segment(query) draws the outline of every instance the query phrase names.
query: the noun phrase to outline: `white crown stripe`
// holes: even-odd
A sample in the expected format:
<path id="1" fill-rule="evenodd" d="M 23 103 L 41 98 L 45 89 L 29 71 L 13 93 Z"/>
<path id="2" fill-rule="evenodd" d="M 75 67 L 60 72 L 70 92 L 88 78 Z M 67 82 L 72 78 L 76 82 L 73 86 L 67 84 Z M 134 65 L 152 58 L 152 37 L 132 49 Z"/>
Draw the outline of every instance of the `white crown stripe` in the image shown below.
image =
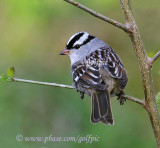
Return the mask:
<path id="1" fill-rule="evenodd" d="M 80 36 L 80 39 L 76 41 L 73 45 L 73 46 L 78 45 L 82 45 L 84 42 L 85 41 L 88 39 L 89 35 L 88 33 L 84 33 L 82 36 L 81 38 Z"/>
<path id="2" fill-rule="evenodd" d="M 77 33 L 75 34 L 68 40 L 67 45 L 68 45 L 73 38 L 80 33 Z"/>
<path id="3" fill-rule="evenodd" d="M 67 45 L 69 45 L 70 41 L 76 36 L 79 34 L 84 33 L 86 32 L 79 32 L 75 34 L 68 40 Z"/>

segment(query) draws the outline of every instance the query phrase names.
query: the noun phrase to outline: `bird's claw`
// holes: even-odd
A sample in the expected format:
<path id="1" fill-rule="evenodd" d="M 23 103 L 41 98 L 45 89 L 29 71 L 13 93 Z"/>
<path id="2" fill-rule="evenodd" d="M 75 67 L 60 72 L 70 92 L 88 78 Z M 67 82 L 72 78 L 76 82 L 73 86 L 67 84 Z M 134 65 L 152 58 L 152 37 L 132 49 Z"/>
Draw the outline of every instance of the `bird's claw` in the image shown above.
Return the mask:
<path id="1" fill-rule="evenodd" d="M 83 99 L 84 97 L 84 92 L 81 92 L 80 90 L 80 98 Z"/>
<path id="2" fill-rule="evenodd" d="M 116 99 L 120 101 L 120 105 L 123 105 L 126 100 L 127 99 L 123 97 L 124 93 L 122 90 L 118 95 L 117 93 L 118 98 Z"/>

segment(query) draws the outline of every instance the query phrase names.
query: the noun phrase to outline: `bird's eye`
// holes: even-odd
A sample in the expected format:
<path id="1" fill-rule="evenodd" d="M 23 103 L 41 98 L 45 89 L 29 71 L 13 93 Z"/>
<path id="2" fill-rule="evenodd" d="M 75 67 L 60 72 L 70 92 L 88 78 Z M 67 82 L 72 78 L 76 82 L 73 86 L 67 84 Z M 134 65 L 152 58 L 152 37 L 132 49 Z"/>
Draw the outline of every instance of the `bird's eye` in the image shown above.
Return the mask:
<path id="1" fill-rule="evenodd" d="M 73 47 L 77 49 L 81 46 L 79 44 L 78 44 Z"/>

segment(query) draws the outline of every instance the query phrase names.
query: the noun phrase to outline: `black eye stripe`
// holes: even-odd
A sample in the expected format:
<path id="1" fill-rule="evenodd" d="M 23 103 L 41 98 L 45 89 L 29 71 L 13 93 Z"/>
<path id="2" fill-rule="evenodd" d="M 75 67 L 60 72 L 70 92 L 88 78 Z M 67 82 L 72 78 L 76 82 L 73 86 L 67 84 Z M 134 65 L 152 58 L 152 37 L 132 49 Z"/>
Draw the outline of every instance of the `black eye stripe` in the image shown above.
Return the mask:
<path id="1" fill-rule="evenodd" d="M 84 32 L 80 32 L 82 33 L 77 34 L 66 46 L 67 49 L 71 49 L 76 41 L 80 39 L 80 36 L 81 38 L 84 34 Z"/>
<path id="2" fill-rule="evenodd" d="M 66 46 L 67 49 L 72 49 L 72 48 L 78 49 L 83 45 L 84 45 L 91 41 L 91 40 L 95 38 L 94 36 L 90 35 L 88 35 L 87 39 L 84 41 L 82 41 L 84 42 L 78 45 L 76 45 L 73 47 L 73 46 L 76 42 L 77 41 L 84 35 L 85 35 L 85 32 L 79 32 L 81 33 L 77 33 L 69 42 Z"/>
<path id="3" fill-rule="evenodd" d="M 79 43 L 78 45 L 75 45 L 74 47 L 75 49 L 79 49 L 80 47 Z"/>
<path id="4" fill-rule="evenodd" d="M 81 46 L 86 44 L 91 41 L 91 40 L 95 38 L 94 36 L 89 35 L 87 39 L 83 42 L 84 43 L 79 46 L 80 48 Z"/>

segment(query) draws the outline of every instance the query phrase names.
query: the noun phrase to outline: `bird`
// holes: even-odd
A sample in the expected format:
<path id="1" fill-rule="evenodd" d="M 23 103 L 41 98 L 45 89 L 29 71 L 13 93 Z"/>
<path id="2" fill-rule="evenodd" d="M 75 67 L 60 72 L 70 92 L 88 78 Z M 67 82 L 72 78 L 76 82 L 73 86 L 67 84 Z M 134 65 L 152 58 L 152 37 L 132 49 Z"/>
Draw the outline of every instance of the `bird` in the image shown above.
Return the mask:
<path id="1" fill-rule="evenodd" d="M 127 100 L 123 97 L 124 93 L 124 89 L 127 85 L 128 79 L 126 71 L 119 57 L 111 47 L 103 41 L 95 36 L 91 35 L 87 32 L 81 31 L 71 36 L 66 45 L 66 47 L 59 55 L 68 55 L 70 59 L 71 63 L 71 69 L 73 80 L 73 88 L 80 92 L 80 96 L 83 100 L 85 94 L 91 97 L 92 102 L 91 119 L 90 119 L 92 124 L 100 122 L 107 125 L 114 125 L 114 121 L 111 108 L 110 97 L 117 96 L 121 106 Z"/>

